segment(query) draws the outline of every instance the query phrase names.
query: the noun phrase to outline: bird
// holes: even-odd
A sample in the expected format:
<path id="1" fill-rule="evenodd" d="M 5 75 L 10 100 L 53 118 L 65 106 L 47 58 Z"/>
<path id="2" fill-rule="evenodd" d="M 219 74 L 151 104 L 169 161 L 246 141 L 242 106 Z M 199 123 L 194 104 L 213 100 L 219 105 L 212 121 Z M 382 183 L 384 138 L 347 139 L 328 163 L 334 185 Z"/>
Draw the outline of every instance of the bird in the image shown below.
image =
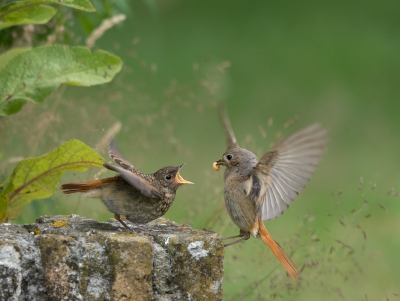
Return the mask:
<path id="1" fill-rule="evenodd" d="M 177 189 L 182 185 L 194 183 L 184 180 L 181 176 L 179 172 L 185 164 L 176 167 L 168 166 L 160 169 L 152 174 L 144 174 L 122 156 L 113 140 L 109 142 L 109 155 L 118 166 L 105 163 L 102 165 L 108 169 L 118 173 L 118 175 L 113 177 L 79 183 L 73 183 L 63 184 L 60 188 L 64 194 L 82 193 L 84 197 L 101 199 L 110 212 L 114 213 L 115 219 L 119 221 L 125 228 L 130 229 L 123 220 L 135 226 L 141 230 L 154 235 L 154 232 L 141 225 L 152 221 L 164 215 L 172 204 L 175 198 Z"/>
<path id="2" fill-rule="evenodd" d="M 231 219 L 240 229 L 239 235 L 224 238 L 224 239 L 241 238 L 225 245 L 224 247 L 248 240 L 251 235 L 262 240 L 271 250 L 291 277 L 297 280 L 299 273 L 297 267 L 276 241 L 272 237 L 266 228 L 263 222 L 273 219 L 283 214 L 293 200 L 303 189 L 313 173 L 325 150 L 325 146 L 329 139 L 327 130 L 318 123 L 312 124 L 296 132 L 273 146 L 272 150 L 266 153 L 258 160 L 255 154 L 250 151 L 240 147 L 236 139 L 228 116 L 224 106 L 219 106 L 220 120 L 227 138 L 227 148 L 221 159 L 217 160 L 213 164 L 214 169 L 218 171 L 221 166 L 225 166 L 224 179 L 224 200 L 227 211 Z"/>

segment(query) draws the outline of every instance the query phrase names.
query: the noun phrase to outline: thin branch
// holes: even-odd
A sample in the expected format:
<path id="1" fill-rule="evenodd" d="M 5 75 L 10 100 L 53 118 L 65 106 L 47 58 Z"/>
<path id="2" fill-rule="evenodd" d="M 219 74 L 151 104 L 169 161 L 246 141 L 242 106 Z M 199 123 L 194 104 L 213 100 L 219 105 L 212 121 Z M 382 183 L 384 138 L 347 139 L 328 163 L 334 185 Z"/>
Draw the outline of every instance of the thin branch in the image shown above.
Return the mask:
<path id="1" fill-rule="evenodd" d="M 126 19 L 126 15 L 122 14 L 120 14 L 107 19 L 104 19 L 100 25 L 100 26 L 93 30 L 91 34 L 86 40 L 86 45 L 89 49 L 93 47 L 97 39 L 98 39 L 103 35 L 105 31 L 111 28 L 115 25 L 121 22 Z"/>

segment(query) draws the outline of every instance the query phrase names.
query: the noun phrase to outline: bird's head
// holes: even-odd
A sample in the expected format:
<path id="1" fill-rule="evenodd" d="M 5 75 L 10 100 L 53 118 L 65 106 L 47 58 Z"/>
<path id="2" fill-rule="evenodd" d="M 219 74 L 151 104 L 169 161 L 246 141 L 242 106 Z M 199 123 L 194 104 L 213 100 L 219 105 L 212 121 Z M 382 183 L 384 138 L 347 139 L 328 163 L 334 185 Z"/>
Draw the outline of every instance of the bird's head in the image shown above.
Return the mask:
<path id="1" fill-rule="evenodd" d="M 181 185 L 188 184 L 194 184 L 194 183 L 184 180 L 179 173 L 179 172 L 184 165 L 183 163 L 181 166 L 175 167 L 171 166 L 165 167 L 159 170 L 155 173 L 154 174 L 155 177 L 163 187 L 170 188 L 174 191 L 176 191 Z"/>
<path id="2" fill-rule="evenodd" d="M 225 166 L 229 170 L 236 170 L 241 173 L 245 174 L 251 171 L 256 165 L 258 161 L 256 155 L 249 151 L 245 149 L 241 148 L 234 148 L 226 151 L 220 160 L 216 161 L 216 166 Z"/>

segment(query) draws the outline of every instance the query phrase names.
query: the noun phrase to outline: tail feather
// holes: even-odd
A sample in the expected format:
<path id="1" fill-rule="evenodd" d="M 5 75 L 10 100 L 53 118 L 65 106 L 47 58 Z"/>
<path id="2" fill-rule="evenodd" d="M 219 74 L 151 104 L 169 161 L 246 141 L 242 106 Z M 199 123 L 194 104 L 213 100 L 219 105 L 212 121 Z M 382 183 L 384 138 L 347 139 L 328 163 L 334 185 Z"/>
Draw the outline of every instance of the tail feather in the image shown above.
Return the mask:
<path id="1" fill-rule="evenodd" d="M 64 191 L 62 192 L 65 194 L 77 193 L 78 192 L 84 193 L 94 189 L 102 186 L 106 183 L 113 182 L 115 181 L 115 178 L 106 178 L 104 179 L 89 181 L 81 183 L 69 183 L 61 185 L 60 189 Z"/>
<path id="2" fill-rule="evenodd" d="M 296 266 L 293 262 L 287 255 L 277 242 L 274 240 L 265 227 L 262 221 L 260 219 L 259 224 L 259 233 L 264 243 L 268 246 L 279 261 L 286 270 L 294 279 L 298 279 L 298 270 Z"/>

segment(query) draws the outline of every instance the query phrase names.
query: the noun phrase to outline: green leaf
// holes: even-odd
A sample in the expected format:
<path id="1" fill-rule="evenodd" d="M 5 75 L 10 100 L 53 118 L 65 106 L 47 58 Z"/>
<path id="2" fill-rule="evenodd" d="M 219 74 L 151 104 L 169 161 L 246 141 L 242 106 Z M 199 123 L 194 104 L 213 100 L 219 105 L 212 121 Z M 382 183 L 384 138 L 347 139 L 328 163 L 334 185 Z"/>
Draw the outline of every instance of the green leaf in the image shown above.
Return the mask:
<path id="1" fill-rule="evenodd" d="M 11 26 L 27 24 L 45 24 L 55 15 L 57 11 L 54 7 L 47 5 L 43 5 L 39 4 L 41 5 L 36 5 L 23 7 L 17 10 L 10 12 L 2 17 L 0 17 L 0 30 Z"/>
<path id="2" fill-rule="evenodd" d="M 76 140 L 72 140 L 65 143 L 51 152 L 41 157 L 27 159 L 20 161 L 14 170 L 10 178 L 6 180 L 3 190 L 0 194 L 0 222 L 10 219 L 16 219 L 24 207 L 33 200 L 46 198 L 50 197 L 58 186 L 62 175 L 67 171 L 85 171 L 89 166 L 102 167 L 104 160 L 100 155 L 82 142 Z"/>
<path id="3" fill-rule="evenodd" d="M 28 15 L 32 14 L 34 15 L 30 17 L 37 21 L 38 19 L 43 20 L 43 16 L 45 15 L 49 16 L 50 9 L 39 9 L 39 11 L 36 11 L 35 7 L 45 7 L 49 8 L 51 6 L 45 6 L 41 4 L 57 4 L 82 10 L 92 12 L 96 11 L 91 3 L 87 0 L 26 0 L 24 1 L 20 1 L 14 2 L 4 6 L 0 10 L 0 29 L 10 26 L 15 25 L 31 23 L 38 24 L 42 24 L 48 22 L 39 23 L 31 22 L 19 23 L 22 19 L 27 18 Z M 10 24 L 13 20 L 14 24 L 4 26 L 5 22 L 6 23 Z M 55 10 L 56 9 L 52 8 L 54 11 L 53 15 L 55 14 Z M 48 19 L 49 21 L 52 16 Z"/>
<path id="4" fill-rule="evenodd" d="M 10 50 L 4 53 L 0 54 L 0 71 L 4 68 L 6 64 L 16 56 L 21 53 L 27 51 L 31 49 L 32 48 L 26 47 L 21 47 L 17 48 L 13 48 Z"/>
<path id="5" fill-rule="evenodd" d="M 58 45 L 38 47 L 20 54 L 10 61 L 0 72 L 0 116 L 13 114 L 18 112 L 27 101 L 41 102 L 63 83 L 72 85 L 89 86 L 101 84 L 111 81 L 115 75 L 121 70 L 122 62 L 120 58 L 105 51 L 99 50 L 93 53 L 85 47 L 70 47 Z"/>

